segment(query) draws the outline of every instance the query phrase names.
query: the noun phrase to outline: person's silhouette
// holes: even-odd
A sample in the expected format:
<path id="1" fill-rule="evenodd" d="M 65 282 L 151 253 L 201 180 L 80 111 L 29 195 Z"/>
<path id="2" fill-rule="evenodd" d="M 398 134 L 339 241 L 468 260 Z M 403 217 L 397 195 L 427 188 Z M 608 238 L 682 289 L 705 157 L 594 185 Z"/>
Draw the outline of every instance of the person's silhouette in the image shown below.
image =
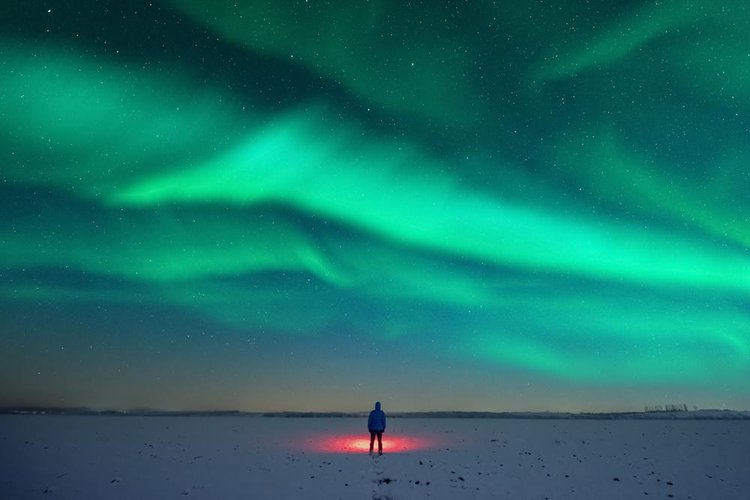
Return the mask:
<path id="1" fill-rule="evenodd" d="M 382 435 L 386 427 L 386 418 L 385 414 L 381 409 L 381 402 L 375 402 L 375 409 L 370 412 L 368 420 L 368 430 L 370 433 L 370 439 L 369 452 L 372 456 L 375 437 L 377 436 L 378 442 L 378 451 L 381 456 L 383 452 L 382 441 Z"/>

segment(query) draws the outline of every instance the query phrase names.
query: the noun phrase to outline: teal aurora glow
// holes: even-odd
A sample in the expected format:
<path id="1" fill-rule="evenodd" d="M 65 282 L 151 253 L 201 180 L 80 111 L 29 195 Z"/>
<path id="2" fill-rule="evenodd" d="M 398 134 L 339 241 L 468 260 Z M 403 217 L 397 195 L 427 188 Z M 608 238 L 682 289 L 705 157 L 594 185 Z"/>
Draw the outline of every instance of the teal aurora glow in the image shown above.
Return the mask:
<path id="1" fill-rule="evenodd" d="M 507 2 L 297 1 L 117 0 L 109 2 L 13 2 L 0 8 L 0 303 L 0 405 L 50 405 L 130 408 L 352 411 L 379 399 L 391 410 L 618 410 L 668 402 L 708 407 L 750 408 L 750 14 L 746 0 L 597 1 Z"/>

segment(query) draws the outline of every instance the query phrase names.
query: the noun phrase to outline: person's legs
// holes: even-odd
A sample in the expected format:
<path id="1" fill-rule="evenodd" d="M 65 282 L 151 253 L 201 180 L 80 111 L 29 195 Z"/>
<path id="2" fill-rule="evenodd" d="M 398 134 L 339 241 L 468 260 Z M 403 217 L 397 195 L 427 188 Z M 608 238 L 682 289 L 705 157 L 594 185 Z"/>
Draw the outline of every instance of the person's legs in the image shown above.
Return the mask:
<path id="1" fill-rule="evenodd" d="M 371 454 L 373 453 L 373 449 L 376 432 L 370 432 L 370 436 L 369 453 Z"/>
<path id="2" fill-rule="evenodd" d="M 380 455 L 382 455 L 383 450 L 382 443 L 382 432 L 378 432 L 377 434 L 378 444 L 378 450 Z"/>

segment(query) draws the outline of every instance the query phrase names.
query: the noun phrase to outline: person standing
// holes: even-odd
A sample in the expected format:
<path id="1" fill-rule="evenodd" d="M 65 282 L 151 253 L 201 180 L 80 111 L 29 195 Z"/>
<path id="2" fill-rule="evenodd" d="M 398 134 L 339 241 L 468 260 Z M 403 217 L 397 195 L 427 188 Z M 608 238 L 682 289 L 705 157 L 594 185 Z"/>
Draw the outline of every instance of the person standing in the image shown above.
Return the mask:
<path id="1" fill-rule="evenodd" d="M 386 428 L 386 418 L 385 414 L 381 409 L 381 402 L 375 402 L 375 409 L 370 412 L 368 420 L 368 430 L 370 433 L 370 437 L 369 454 L 372 455 L 373 451 L 374 441 L 377 436 L 378 442 L 378 454 L 382 455 L 383 451 L 382 442 L 382 435 Z"/>

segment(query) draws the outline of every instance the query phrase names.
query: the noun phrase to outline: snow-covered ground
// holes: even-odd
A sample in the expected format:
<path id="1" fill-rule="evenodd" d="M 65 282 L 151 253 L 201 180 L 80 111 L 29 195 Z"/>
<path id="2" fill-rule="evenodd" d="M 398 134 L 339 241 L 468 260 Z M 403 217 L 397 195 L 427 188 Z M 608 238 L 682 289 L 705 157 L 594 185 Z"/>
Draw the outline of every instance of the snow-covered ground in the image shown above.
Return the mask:
<path id="1" fill-rule="evenodd" d="M 391 418 L 384 439 L 385 455 L 368 457 L 364 419 L 338 418 L 62 416 L 0 415 L 0 499 L 46 498 L 132 499 L 137 498 L 202 498 L 409 499 L 420 498 L 605 499 L 663 498 L 743 500 L 750 498 L 750 420 L 552 420 Z"/>

